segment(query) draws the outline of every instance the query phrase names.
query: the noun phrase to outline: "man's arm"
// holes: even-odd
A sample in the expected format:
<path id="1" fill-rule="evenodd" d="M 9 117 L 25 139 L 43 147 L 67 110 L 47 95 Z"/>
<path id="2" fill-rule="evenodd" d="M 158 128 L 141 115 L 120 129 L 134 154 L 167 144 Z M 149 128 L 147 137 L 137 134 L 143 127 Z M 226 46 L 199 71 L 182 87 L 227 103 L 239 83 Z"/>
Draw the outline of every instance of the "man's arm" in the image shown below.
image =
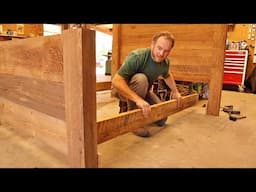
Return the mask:
<path id="1" fill-rule="evenodd" d="M 142 109 L 143 114 L 145 117 L 149 117 L 148 116 L 151 111 L 150 104 L 143 99 L 132 90 L 130 88 L 126 82 L 126 81 L 122 76 L 117 73 L 116 73 L 112 80 L 112 84 L 115 89 L 123 96 L 132 101 L 136 103 L 137 106 L 141 109 Z"/>
<path id="2" fill-rule="evenodd" d="M 172 90 L 174 99 L 177 99 L 177 106 L 180 107 L 181 107 L 181 96 L 178 90 L 174 79 L 172 73 L 170 73 L 170 75 L 166 78 L 164 79 L 166 83 L 171 89 Z"/>

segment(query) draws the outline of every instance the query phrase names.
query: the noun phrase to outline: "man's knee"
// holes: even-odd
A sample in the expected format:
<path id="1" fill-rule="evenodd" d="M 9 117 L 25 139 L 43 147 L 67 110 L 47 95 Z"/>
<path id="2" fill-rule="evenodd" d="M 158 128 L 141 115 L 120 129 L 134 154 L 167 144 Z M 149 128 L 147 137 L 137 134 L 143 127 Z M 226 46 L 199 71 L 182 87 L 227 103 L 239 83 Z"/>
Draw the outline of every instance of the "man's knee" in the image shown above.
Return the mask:
<path id="1" fill-rule="evenodd" d="M 129 83 L 129 87 L 140 96 L 144 98 L 146 97 L 148 90 L 149 86 L 148 79 L 146 75 L 142 73 L 138 73 L 134 75 L 131 79 Z"/>
<path id="2" fill-rule="evenodd" d="M 138 83 L 147 84 L 148 82 L 147 76 L 143 73 L 138 73 L 134 75 L 133 75 L 131 79 L 131 81 L 137 82 Z"/>

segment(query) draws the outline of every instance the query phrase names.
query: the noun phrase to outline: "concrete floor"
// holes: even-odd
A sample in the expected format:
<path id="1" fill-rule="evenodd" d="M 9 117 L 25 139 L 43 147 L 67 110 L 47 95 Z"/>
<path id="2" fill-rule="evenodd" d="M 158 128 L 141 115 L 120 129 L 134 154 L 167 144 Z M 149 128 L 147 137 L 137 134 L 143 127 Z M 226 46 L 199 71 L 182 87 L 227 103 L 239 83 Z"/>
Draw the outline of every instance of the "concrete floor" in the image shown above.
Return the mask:
<path id="1" fill-rule="evenodd" d="M 256 167 L 256 152 L 255 148 L 256 144 L 256 107 L 254 107 L 256 102 L 256 94 L 233 92 L 235 91 L 222 91 L 222 95 L 221 106 L 228 105 L 234 105 L 235 109 L 240 110 L 247 118 L 236 121 L 230 121 L 227 114 L 221 111 L 219 117 L 205 115 L 205 109 L 203 106 L 208 100 L 201 100 L 194 106 L 172 115 L 168 117 L 167 125 L 163 128 L 149 126 L 150 129 L 157 132 L 153 137 L 147 138 L 138 137 L 130 133 L 123 135 L 98 145 L 98 150 L 100 157 L 100 167 L 107 168 L 228 168 L 232 167 L 239 168 Z M 0 167 L 50 167 L 68 167 L 65 156 L 47 147 L 42 143 L 35 141 L 33 137 L 25 137 L 16 134 L 0 125 Z M 98 119 L 106 117 L 118 113 L 118 106 L 116 98 L 110 98 L 110 92 L 97 92 L 97 115 Z"/>

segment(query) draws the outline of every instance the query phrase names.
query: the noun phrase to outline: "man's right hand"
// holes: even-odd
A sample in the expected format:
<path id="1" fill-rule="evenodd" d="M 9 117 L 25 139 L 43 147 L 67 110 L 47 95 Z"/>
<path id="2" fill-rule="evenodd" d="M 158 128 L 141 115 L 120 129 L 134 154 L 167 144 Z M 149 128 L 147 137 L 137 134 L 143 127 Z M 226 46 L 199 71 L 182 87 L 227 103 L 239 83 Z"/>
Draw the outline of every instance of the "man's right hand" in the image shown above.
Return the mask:
<path id="1" fill-rule="evenodd" d="M 113 87 L 115 87 L 119 93 L 128 99 L 136 103 L 137 107 L 141 109 L 142 109 L 143 114 L 146 119 L 149 115 L 151 111 L 150 104 L 148 103 L 143 99 L 139 96 L 132 90 L 130 88 L 127 84 L 124 78 L 117 73 L 116 73 L 113 79 L 112 78 L 112 83 Z"/>
<path id="2" fill-rule="evenodd" d="M 142 109 L 142 112 L 145 118 L 148 118 L 151 111 L 150 104 L 144 100 L 142 99 L 140 99 L 140 100 L 136 102 L 136 104 L 138 107 L 138 108 Z"/>

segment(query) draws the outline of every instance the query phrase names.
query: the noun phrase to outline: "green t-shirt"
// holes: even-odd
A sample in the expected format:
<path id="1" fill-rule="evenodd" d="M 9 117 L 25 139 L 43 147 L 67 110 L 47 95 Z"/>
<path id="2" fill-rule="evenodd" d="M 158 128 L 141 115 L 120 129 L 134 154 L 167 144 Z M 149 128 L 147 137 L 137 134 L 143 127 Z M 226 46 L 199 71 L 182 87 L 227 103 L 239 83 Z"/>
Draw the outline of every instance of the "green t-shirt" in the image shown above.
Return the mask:
<path id="1" fill-rule="evenodd" d="M 140 48 L 142 49 L 137 49 L 133 51 L 128 55 L 123 64 L 120 68 L 118 72 L 119 75 L 125 78 L 125 79 L 128 83 L 129 81 L 134 74 L 139 73 L 143 73 L 147 76 L 149 83 L 149 85 L 152 85 L 154 81 L 156 81 L 161 74 L 166 79 L 169 75 L 169 61 L 170 60 L 166 59 L 160 63 L 155 62 L 152 58 L 151 55 L 151 49 L 149 48 Z"/>

